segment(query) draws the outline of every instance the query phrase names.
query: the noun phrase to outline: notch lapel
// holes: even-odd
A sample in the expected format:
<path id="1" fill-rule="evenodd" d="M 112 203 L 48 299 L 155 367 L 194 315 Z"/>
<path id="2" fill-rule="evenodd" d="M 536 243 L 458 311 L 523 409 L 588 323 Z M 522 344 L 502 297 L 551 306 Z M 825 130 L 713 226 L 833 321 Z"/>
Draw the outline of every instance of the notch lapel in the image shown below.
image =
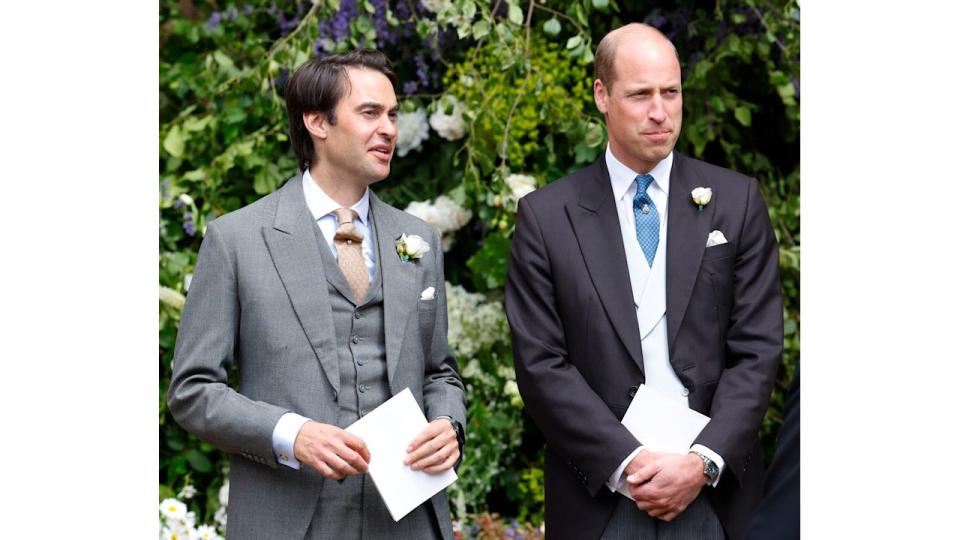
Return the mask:
<path id="1" fill-rule="evenodd" d="M 590 168 L 590 174 L 583 186 L 577 205 L 568 205 L 566 209 L 573 228 L 591 280 L 603 306 L 623 344 L 638 367 L 643 372 L 642 348 L 621 229 L 608 174 L 603 155 Z"/>
<path id="2" fill-rule="evenodd" d="M 674 359 L 675 342 L 684 318 L 699 270 L 716 205 L 713 201 L 700 211 L 691 199 L 691 191 L 696 187 L 713 187 L 709 179 L 703 178 L 690 167 L 689 159 L 674 151 L 674 161 L 671 173 L 667 237 L 666 286 L 668 345 L 671 361 Z M 714 190 L 713 197 L 723 196 Z"/>
<path id="3" fill-rule="evenodd" d="M 280 190 L 273 227 L 263 227 L 262 233 L 271 257 L 301 326 L 328 380 L 335 391 L 339 392 L 340 381 L 332 312 L 319 244 L 314 230 L 317 226 L 309 212 L 303 193 L 301 174 L 288 181 Z"/>
<path id="4" fill-rule="evenodd" d="M 400 236 L 408 231 L 403 231 L 397 215 L 400 211 L 385 204 L 370 190 L 370 210 L 377 240 L 378 259 L 383 293 L 387 376 L 393 395 L 402 390 L 394 387 L 394 374 L 399 363 L 406 326 L 411 309 L 418 301 L 416 284 L 418 274 L 423 263 L 420 259 L 402 262 L 396 252 L 395 245 Z M 441 246 L 429 246 L 433 249 L 442 249 Z"/>

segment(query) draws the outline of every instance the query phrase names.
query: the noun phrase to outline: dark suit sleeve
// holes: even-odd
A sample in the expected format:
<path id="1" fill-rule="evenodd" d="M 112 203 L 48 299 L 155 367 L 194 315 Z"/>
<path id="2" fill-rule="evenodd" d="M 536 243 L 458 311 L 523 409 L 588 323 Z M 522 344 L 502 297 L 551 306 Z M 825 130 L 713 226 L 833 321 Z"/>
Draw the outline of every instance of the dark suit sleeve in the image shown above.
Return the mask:
<path id="1" fill-rule="evenodd" d="M 229 250 L 215 222 L 211 222 L 201 246 L 194 275 L 182 314 L 177 338 L 172 375 L 167 397 L 169 409 L 178 423 L 193 434 L 227 452 L 237 453 L 264 465 L 277 467 L 272 447 L 272 432 L 278 420 L 287 410 L 271 404 L 251 400 L 227 385 L 228 373 L 233 364 L 240 314 L 236 283 L 236 269 Z"/>
<path id="2" fill-rule="evenodd" d="M 695 441 L 720 454 L 738 481 L 749 464 L 749 455 L 756 442 L 757 433 L 768 404 L 783 347 L 783 317 L 778 265 L 779 255 L 777 243 L 757 181 L 751 180 L 749 184 L 744 222 L 737 244 L 732 281 L 732 303 L 725 343 L 725 365 L 714 394 L 710 410 L 711 420 Z"/>
<path id="3" fill-rule="evenodd" d="M 466 413 L 465 390 L 457 368 L 456 361 L 447 343 L 447 309 L 441 237 L 433 228 L 432 249 L 434 265 L 434 281 L 428 285 L 435 287 L 436 323 L 433 332 L 429 356 L 425 363 L 425 378 L 423 388 L 423 395 L 426 415 L 430 419 L 443 415 L 449 416 L 460 423 L 466 430 Z"/>
<path id="4" fill-rule="evenodd" d="M 588 384 L 576 367 L 569 362 L 563 322 L 556 306 L 556 287 L 549 257 L 541 229 L 532 207 L 525 198 L 519 203 L 515 234 L 512 243 L 506 289 L 506 310 L 512 332 L 517 383 L 527 411 L 543 433 L 551 449 L 560 455 L 592 496 L 596 494 L 616 468 L 639 444 Z"/>

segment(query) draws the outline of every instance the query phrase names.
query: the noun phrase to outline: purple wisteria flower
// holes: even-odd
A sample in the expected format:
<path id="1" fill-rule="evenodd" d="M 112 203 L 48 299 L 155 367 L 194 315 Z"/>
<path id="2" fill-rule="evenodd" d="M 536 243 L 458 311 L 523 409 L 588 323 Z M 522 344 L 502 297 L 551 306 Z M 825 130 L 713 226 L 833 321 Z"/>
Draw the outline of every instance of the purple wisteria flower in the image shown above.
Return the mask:
<path id="1" fill-rule="evenodd" d="M 185 233 L 191 236 L 196 236 L 196 226 L 194 222 L 192 214 L 188 212 L 184 214 L 183 222 L 182 227 Z"/>
<path id="2" fill-rule="evenodd" d="M 216 11 L 211 14 L 206 25 L 206 29 L 211 32 L 219 23 L 221 19 L 221 13 Z"/>

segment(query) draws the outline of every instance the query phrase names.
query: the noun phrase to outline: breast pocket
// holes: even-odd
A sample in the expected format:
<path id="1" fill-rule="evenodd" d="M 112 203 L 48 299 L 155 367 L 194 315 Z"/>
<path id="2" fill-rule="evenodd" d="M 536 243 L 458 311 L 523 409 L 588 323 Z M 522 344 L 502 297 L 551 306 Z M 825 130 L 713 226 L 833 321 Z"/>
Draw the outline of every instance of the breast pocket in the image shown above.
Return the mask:
<path id="1" fill-rule="evenodd" d="M 427 349 L 429 344 L 432 340 L 433 335 L 433 331 L 436 325 L 436 309 L 437 303 L 435 299 L 429 300 L 419 300 L 417 312 L 420 333 L 423 340 L 424 348 Z"/>

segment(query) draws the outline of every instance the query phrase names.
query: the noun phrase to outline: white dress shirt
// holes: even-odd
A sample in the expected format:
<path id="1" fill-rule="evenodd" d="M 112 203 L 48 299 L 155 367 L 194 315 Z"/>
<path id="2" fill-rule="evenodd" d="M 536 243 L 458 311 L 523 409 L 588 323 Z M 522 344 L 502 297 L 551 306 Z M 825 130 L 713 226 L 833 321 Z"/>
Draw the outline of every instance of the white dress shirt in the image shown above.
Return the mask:
<path id="1" fill-rule="evenodd" d="M 666 280 L 667 224 L 669 182 L 673 159 L 672 152 L 648 173 L 655 178 L 646 191 L 660 216 L 659 241 L 653 265 L 648 264 L 636 236 L 633 199 L 637 189 L 636 178 L 640 173 L 634 171 L 615 158 L 608 146 L 605 156 L 621 230 L 641 339 L 646 385 L 667 397 L 678 401 L 689 407 L 688 396 L 689 392 L 676 374 L 669 360 L 665 305 Z M 626 458 L 608 479 L 607 487 L 614 492 L 624 480 L 622 476 L 626 467 L 643 448 L 642 444 Z M 707 456 L 723 471 L 724 461 L 718 454 L 700 444 L 695 444 L 690 448 Z"/>
<path id="2" fill-rule="evenodd" d="M 339 223 L 334 212 L 342 206 L 328 196 L 310 176 L 309 170 L 305 170 L 302 179 L 302 185 L 307 206 L 320 229 L 325 240 L 336 259 L 337 253 L 334 239 Z M 294 443 L 301 427 L 310 419 L 295 413 L 285 413 L 278 421 L 272 433 L 272 445 L 278 462 L 298 470 L 302 464 L 294 457 Z M 370 234 L 369 213 L 369 189 L 366 189 L 359 201 L 350 207 L 357 213 L 358 217 L 354 222 L 354 227 L 363 237 L 361 249 L 371 283 L 376 269 L 376 253 L 375 238 Z"/>

